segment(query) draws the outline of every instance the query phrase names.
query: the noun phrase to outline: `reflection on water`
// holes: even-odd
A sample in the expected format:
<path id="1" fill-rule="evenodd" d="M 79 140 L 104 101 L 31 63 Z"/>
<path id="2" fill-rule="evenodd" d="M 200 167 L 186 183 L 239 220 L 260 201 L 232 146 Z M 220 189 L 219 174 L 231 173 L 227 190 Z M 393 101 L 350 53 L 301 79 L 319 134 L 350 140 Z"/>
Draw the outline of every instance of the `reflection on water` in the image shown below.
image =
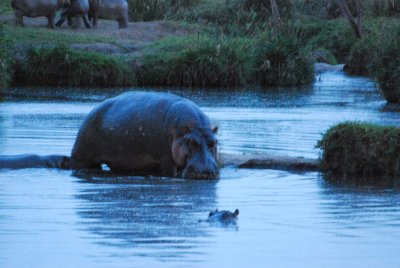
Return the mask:
<path id="1" fill-rule="evenodd" d="M 152 177 L 136 177 L 45 169 L 0 170 L 0 267 L 244 267 L 248 266 L 299 267 L 398 267 L 400 260 L 400 188 L 396 185 L 349 184 L 324 179 L 321 174 L 313 172 L 298 174 L 273 170 L 253 170 L 224 168 L 218 181 L 197 181 Z M 377 92 L 374 83 L 364 78 L 351 78 L 340 73 L 324 73 L 313 86 L 295 89 L 275 89 L 272 93 L 261 90 L 251 92 L 178 92 L 200 104 L 208 115 L 219 125 L 222 151 L 240 153 L 269 153 L 317 157 L 318 152 L 313 146 L 327 128 L 342 120 L 364 120 L 385 124 L 400 125 L 400 114 L 396 109 L 387 107 Z M 47 97 L 40 100 L 8 100 L 0 104 L 0 154 L 36 153 L 41 154 L 69 154 L 84 116 L 101 100 L 120 90 L 94 91 L 88 96 L 78 90 L 54 100 L 48 100 L 49 93 L 37 93 Z M 217 208 L 227 210 L 240 209 L 237 225 L 233 227 L 216 226 L 200 220 L 206 219 L 209 211 Z"/>
<path id="2" fill-rule="evenodd" d="M 85 228 L 94 233 L 115 240 L 114 246 L 129 247 L 135 247 L 143 245 L 160 245 L 164 247 L 168 247 L 172 250 L 177 249 L 175 256 L 191 250 L 196 246 L 190 242 L 197 238 L 207 236 L 207 231 L 198 227 L 198 220 L 195 216 L 215 206 L 216 195 L 215 190 L 216 181 L 199 181 L 151 177 L 147 178 L 139 177 L 92 176 L 83 175 L 82 183 L 87 183 L 91 185 L 84 185 L 84 189 L 77 194 L 76 198 L 84 200 L 84 206 L 80 207 L 79 214 L 83 219 L 92 221 L 84 221 Z"/>

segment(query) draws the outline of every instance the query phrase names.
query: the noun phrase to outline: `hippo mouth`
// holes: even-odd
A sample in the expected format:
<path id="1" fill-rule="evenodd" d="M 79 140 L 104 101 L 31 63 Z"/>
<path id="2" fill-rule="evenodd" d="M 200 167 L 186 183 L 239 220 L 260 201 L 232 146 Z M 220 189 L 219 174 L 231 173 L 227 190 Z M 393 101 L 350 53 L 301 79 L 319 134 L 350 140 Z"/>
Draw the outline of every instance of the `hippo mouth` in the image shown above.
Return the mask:
<path id="1" fill-rule="evenodd" d="M 201 171 L 197 169 L 192 166 L 185 166 L 179 173 L 179 177 L 187 179 L 204 180 L 211 180 L 218 179 L 220 174 L 219 171 L 220 170 L 213 170 Z"/>

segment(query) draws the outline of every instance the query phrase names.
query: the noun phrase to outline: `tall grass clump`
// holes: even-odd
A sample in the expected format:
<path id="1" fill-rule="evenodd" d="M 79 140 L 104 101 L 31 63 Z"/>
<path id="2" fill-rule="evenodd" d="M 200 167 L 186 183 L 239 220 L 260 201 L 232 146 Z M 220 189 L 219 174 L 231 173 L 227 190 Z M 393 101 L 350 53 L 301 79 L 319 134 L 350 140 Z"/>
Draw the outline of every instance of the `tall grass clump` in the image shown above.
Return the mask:
<path id="1" fill-rule="evenodd" d="M 313 58 L 310 50 L 304 46 L 298 38 L 291 36 L 268 37 L 264 36 L 257 41 L 256 58 L 257 75 L 261 84 L 264 85 L 300 85 L 309 83 L 314 80 L 314 75 Z"/>
<path id="2" fill-rule="evenodd" d="M 387 41 L 386 45 L 383 45 L 374 62 L 374 74 L 384 96 L 387 101 L 391 103 L 400 103 L 400 40 L 400 31 L 398 31 L 394 36 Z"/>
<path id="3" fill-rule="evenodd" d="M 172 16 L 184 9 L 191 7 L 195 5 L 202 0 L 127 0 L 129 9 L 128 8 L 128 13 L 131 21 L 147 21 L 162 20 Z"/>
<path id="4" fill-rule="evenodd" d="M 346 61 L 344 68 L 345 71 L 351 74 L 358 75 L 362 75 L 366 76 L 371 74 L 373 68 L 372 63 L 373 58 L 376 57 L 377 51 L 377 44 L 376 40 L 377 36 L 369 37 L 364 38 L 359 41 L 352 47 L 349 55 Z"/>
<path id="5" fill-rule="evenodd" d="M 384 176 L 399 177 L 400 173 L 400 129 L 395 127 L 383 126 L 353 122 L 346 122 L 337 125 L 329 129 L 316 146 L 322 149 L 321 169 L 327 172 L 344 177 L 358 175 L 356 176 L 369 177 Z"/>
<path id="6" fill-rule="evenodd" d="M 21 67 L 20 82 L 25 85 L 62 86 L 98 86 L 102 87 L 111 86 L 130 86 L 136 84 L 135 74 L 129 64 L 122 59 L 99 53 L 73 50 L 65 46 L 60 46 L 48 47 L 37 47 L 30 49 Z"/>
<path id="7" fill-rule="evenodd" d="M 9 86 L 13 70 L 12 61 L 13 61 L 12 56 L 12 48 L 10 39 L 9 39 L 5 33 L 3 24 L 0 24 L 0 89 Z"/>
<path id="8" fill-rule="evenodd" d="M 7 0 L 0 0 L 0 14 L 8 12 L 11 12 L 13 10 L 11 6 L 11 1 Z"/>
<path id="9" fill-rule="evenodd" d="M 203 35 L 198 35 L 181 38 L 171 38 L 162 40 L 156 45 L 146 50 L 141 59 L 142 65 L 137 74 L 140 85 L 166 86 L 199 87 L 230 87 L 244 84 L 251 78 L 254 68 L 253 51 L 252 41 L 248 39 L 228 38 L 220 38 Z"/>

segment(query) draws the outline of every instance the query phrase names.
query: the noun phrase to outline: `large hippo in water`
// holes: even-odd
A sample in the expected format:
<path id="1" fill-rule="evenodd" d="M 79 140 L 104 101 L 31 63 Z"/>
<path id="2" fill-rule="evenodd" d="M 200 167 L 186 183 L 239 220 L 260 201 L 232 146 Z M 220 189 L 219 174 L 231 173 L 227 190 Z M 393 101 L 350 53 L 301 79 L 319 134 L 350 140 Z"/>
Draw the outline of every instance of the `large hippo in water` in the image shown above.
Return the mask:
<path id="1" fill-rule="evenodd" d="M 128 4 L 126 0 L 90 0 L 89 19 L 92 20 L 92 25 L 94 28 L 97 27 L 97 23 L 98 19 L 112 19 L 117 21 L 119 28 L 128 28 Z"/>
<path id="2" fill-rule="evenodd" d="M 74 145 L 69 166 L 74 169 L 90 169 L 95 168 L 100 169 L 102 164 L 106 164 L 112 171 L 125 172 L 144 175 L 149 174 L 171 177 L 178 177 L 196 179 L 214 179 L 219 177 L 217 141 L 216 135 L 218 127 L 213 127 L 209 119 L 196 104 L 184 98 L 172 94 L 164 93 L 128 92 L 105 101 L 91 111 L 81 126 Z"/>
<path id="3" fill-rule="evenodd" d="M 65 5 L 70 5 L 70 0 L 12 0 L 11 3 L 12 8 L 16 10 L 15 11 L 16 23 L 24 26 L 23 21 L 23 16 L 32 17 L 40 17 L 44 16 L 47 17 L 49 25 L 53 29 L 55 26 L 54 22 L 56 11 Z"/>

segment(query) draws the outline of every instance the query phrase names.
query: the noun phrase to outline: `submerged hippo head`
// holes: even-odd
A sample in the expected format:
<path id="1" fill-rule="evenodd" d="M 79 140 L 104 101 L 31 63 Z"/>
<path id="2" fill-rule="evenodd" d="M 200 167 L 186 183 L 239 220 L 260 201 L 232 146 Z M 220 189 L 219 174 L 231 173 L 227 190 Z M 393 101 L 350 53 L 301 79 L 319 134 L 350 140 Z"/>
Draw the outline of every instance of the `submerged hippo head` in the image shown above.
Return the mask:
<path id="1" fill-rule="evenodd" d="M 215 179 L 219 177 L 218 154 L 216 132 L 217 134 L 218 127 L 210 128 L 198 128 L 192 129 L 186 126 L 184 129 L 176 132 L 172 144 L 172 155 L 174 160 L 181 172 L 181 177 L 191 179 Z"/>
<path id="2" fill-rule="evenodd" d="M 210 222 L 230 223 L 235 223 L 239 214 L 239 210 L 237 209 L 233 212 L 225 210 L 219 211 L 217 209 L 213 211 L 210 211 L 207 221 Z"/>

